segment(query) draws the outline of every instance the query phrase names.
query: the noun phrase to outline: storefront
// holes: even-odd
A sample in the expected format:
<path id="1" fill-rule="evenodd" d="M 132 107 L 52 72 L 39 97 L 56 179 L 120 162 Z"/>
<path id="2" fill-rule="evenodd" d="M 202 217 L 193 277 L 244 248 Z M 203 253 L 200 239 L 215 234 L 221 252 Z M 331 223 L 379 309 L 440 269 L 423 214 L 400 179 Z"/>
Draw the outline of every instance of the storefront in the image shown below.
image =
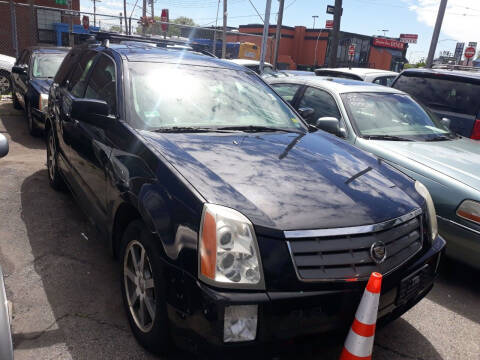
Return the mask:
<path id="1" fill-rule="evenodd" d="M 399 72 L 403 69 L 404 65 L 408 62 L 405 55 L 408 47 L 406 43 L 402 42 L 397 39 L 382 37 L 372 37 L 372 45 L 370 51 L 369 61 L 373 68 L 388 70 Z"/>

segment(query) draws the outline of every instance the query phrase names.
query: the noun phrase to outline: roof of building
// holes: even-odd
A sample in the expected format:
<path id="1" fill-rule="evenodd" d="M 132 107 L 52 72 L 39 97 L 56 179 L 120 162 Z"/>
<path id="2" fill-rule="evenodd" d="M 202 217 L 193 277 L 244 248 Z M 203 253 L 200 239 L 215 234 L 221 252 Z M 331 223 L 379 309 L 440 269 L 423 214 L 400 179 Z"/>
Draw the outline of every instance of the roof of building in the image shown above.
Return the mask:
<path id="1" fill-rule="evenodd" d="M 398 73 L 391 71 L 383 70 L 379 69 L 365 68 L 320 68 L 315 70 L 316 73 L 324 71 L 344 73 L 353 74 L 363 78 L 369 75 L 382 75 L 389 76 L 387 75 L 396 76 L 398 75 Z"/>
<path id="2" fill-rule="evenodd" d="M 316 76 L 318 77 L 306 76 L 297 76 L 295 77 L 291 77 L 278 79 L 274 78 L 268 78 L 266 81 L 271 84 L 278 83 L 291 83 L 300 84 L 323 88 L 331 91 L 335 93 L 366 92 L 373 92 L 394 93 L 405 94 L 403 92 L 393 88 L 366 82 L 340 78 L 326 77 Z"/>

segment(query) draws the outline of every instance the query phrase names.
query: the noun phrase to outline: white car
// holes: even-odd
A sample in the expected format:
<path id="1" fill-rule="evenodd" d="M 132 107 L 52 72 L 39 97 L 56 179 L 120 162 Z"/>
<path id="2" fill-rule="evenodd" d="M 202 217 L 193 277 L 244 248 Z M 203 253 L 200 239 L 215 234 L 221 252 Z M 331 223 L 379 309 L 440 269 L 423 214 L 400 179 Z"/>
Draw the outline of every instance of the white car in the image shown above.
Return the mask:
<path id="1" fill-rule="evenodd" d="M 314 70 L 317 76 L 323 76 L 344 78 L 368 82 L 390 87 L 395 79 L 399 74 L 395 72 L 383 70 L 367 68 L 322 68 Z"/>
<path id="2" fill-rule="evenodd" d="M 4 94 L 9 92 L 11 87 L 10 78 L 11 70 L 16 60 L 14 57 L 9 56 L 0 54 L 0 95 Z"/>
<path id="3" fill-rule="evenodd" d="M 230 59 L 228 60 L 237 64 L 248 68 L 252 70 L 258 74 L 260 74 L 260 61 L 256 60 L 242 59 Z M 264 74 L 270 74 L 275 73 L 275 71 L 270 63 L 265 62 L 264 65 Z"/>

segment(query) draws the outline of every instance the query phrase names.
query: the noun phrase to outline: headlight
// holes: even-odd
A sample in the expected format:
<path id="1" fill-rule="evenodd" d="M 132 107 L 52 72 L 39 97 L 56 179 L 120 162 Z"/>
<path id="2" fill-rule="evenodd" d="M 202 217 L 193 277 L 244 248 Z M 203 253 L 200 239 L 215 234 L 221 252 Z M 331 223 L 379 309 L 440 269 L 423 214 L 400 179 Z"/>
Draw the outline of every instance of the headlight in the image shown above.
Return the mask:
<path id="1" fill-rule="evenodd" d="M 232 209 L 217 205 L 205 204 L 203 210 L 199 243 L 199 277 L 209 283 L 222 287 L 232 287 L 264 289 L 264 283 L 257 242 L 252 224 L 244 215 Z"/>
<path id="2" fill-rule="evenodd" d="M 433 240 L 437 237 L 438 233 L 438 226 L 437 222 L 436 213 L 433 201 L 429 192 L 427 188 L 420 182 L 416 180 L 415 185 L 415 189 L 426 201 L 428 213 L 428 222 L 430 229 L 431 239 Z"/>
<path id="3" fill-rule="evenodd" d="M 472 200 L 464 200 L 458 208 L 456 212 L 457 215 L 462 218 L 469 220 L 478 224 L 480 224 L 480 203 Z"/>
<path id="4" fill-rule="evenodd" d="M 48 94 L 40 94 L 39 101 L 39 103 L 38 107 L 40 111 L 44 112 L 47 110 L 48 104 Z"/>

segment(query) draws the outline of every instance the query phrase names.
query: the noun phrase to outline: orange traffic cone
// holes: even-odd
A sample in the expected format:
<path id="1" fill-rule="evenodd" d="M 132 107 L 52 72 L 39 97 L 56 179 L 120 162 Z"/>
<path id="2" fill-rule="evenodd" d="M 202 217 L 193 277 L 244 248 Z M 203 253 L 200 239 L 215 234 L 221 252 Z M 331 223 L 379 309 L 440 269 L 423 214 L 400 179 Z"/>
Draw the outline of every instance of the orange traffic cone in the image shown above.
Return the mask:
<path id="1" fill-rule="evenodd" d="M 367 360 L 371 359 L 374 340 L 375 329 L 377 317 L 380 294 L 382 279 L 382 275 L 376 272 L 372 272 L 356 313 L 355 318 L 347 337 L 339 360 Z"/>

